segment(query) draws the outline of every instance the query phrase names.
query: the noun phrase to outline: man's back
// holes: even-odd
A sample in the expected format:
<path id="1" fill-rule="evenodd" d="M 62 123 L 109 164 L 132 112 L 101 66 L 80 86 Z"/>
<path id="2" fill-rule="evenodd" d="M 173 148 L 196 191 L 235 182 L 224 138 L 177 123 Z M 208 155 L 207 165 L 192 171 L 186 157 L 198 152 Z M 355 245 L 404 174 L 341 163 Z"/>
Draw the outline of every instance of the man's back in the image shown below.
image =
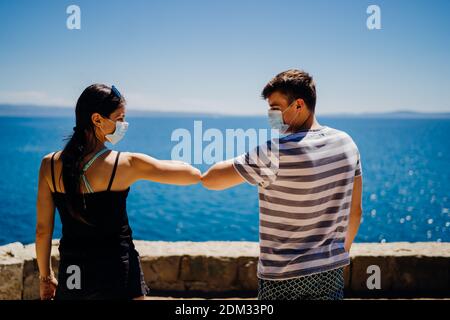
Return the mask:
<path id="1" fill-rule="evenodd" d="M 247 154 L 235 159 L 234 165 L 238 172 L 250 183 L 258 184 L 260 215 L 260 258 L 258 268 L 258 278 L 271 280 L 288 279 L 336 269 L 349 263 L 349 257 L 344 245 L 352 196 L 353 181 L 355 176 L 362 175 L 358 149 L 349 135 L 344 132 L 326 126 L 315 130 L 300 131 L 279 139 L 275 139 Z M 264 159 L 271 159 L 271 161 L 261 161 Z"/>

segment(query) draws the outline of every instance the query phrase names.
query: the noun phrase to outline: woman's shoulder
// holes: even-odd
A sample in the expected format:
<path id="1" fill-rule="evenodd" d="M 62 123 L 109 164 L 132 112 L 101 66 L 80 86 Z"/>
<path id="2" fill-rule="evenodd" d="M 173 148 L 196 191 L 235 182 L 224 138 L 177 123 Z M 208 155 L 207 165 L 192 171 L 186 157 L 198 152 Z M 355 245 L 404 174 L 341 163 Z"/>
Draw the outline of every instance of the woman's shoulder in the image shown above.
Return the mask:
<path id="1" fill-rule="evenodd" d="M 42 163 L 45 164 L 50 164 L 50 162 L 53 156 L 54 160 L 60 159 L 59 158 L 61 154 L 61 150 L 57 150 L 59 151 L 54 151 L 47 154 L 43 156 L 43 158 L 41 160 Z"/>
<path id="2" fill-rule="evenodd" d="M 132 152 L 124 151 L 120 151 L 119 164 L 130 164 L 134 153 Z M 119 151 L 114 151 L 113 154 L 115 158 L 117 156 Z"/>
<path id="3" fill-rule="evenodd" d="M 41 166 L 48 167 L 50 167 L 51 163 L 52 156 L 55 164 L 59 161 L 61 156 L 62 150 L 58 150 L 49 153 L 43 156 L 41 160 Z M 140 153 L 131 152 L 125 151 L 120 151 L 120 156 L 118 160 L 118 164 L 121 165 L 130 165 L 133 158 L 140 154 Z M 112 159 L 108 161 L 112 163 L 113 164 L 115 159 L 117 156 L 119 151 L 113 150 L 111 150 L 111 155 Z"/>
<path id="4" fill-rule="evenodd" d="M 139 162 L 137 161 L 148 159 L 146 158 L 151 158 L 150 156 L 144 153 L 138 152 L 121 152 L 121 156 L 119 157 L 123 158 L 122 157 L 130 162 L 130 163 L 134 161 L 135 162 Z"/>
<path id="5" fill-rule="evenodd" d="M 47 181 L 47 182 L 50 186 L 51 180 L 51 160 L 54 154 L 54 160 L 55 160 L 60 157 L 61 152 L 59 151 L 55 151 L 47 154 L 43 156 L 41 160 L 40 173 Z"/>

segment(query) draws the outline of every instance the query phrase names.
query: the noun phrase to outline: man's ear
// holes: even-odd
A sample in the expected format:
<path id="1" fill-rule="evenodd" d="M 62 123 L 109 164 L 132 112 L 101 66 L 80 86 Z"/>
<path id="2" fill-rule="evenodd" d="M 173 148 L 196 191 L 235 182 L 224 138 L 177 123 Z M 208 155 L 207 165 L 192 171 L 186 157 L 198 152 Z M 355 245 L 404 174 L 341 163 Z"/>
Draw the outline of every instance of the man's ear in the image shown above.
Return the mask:
<path id="1" fill-rule="evenodd" d="M 297 109 L 300 109 L 305 107 L 305 103 L 304 100 L 299 98 L 299 99 L 296 100 L 297 104 Z"/>

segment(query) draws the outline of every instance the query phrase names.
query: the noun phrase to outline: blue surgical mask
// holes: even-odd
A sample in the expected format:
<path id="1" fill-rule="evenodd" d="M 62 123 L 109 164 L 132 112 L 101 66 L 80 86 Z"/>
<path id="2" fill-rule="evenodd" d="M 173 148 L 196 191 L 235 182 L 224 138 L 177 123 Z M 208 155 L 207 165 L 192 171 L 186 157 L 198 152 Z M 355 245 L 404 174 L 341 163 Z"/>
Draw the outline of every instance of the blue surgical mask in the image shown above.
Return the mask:
<path id="1" fill-rule="evenodd" d="M 105 135 L 105 137 L 108 141 L 114 145 L 120 141 L 124 136 L 128 128 L 129 123 L 124 121 L 115 121 L 115 125 L 116 125 L 115 131 L 111 134 L 109 134 Z M 113 120 L 105 118 L 108 120 L 114 122 Z"/>
<path id="2" fill-rule="evenodd" d="M 269 110 L 268 113 L 268 117 L 269 123 L 272 129 L 278 130 L 281 133 L 279 134 L 283 134 L 288 130 L 289 126 L 290 125 L 285 124 L 283 118 L 283 113 L 279 110 Z"/>
<path id="3" fill-rule="evenodd" d="M 287 111 L 293 104 L 292 102 L 283 112 L 280 110 L 275 110 L 269 109 L 268 112 L 268 117 L 269 123 L 272 129 L 278 130 L 281 135 L 285 135 L 288 131 L 290 125 L 284 123 L 283 117 L 283 113 Z"/>

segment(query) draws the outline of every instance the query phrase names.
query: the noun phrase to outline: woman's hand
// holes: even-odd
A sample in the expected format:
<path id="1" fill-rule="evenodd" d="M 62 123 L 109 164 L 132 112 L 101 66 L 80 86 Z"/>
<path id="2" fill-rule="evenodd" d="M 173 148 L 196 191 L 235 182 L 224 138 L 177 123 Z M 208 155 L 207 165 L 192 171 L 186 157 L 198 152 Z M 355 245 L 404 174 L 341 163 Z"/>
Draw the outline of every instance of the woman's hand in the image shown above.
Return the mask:
<path id="1" fill-rule="evenodd" d="M 56 290 L 58 283 L 56 279 L 57 278 L 51 277 L 50 279 L 45 281 L 41 280 L 40 281 L 40 296 L 41 300 L 50 300 L 54 298 Z"/>

